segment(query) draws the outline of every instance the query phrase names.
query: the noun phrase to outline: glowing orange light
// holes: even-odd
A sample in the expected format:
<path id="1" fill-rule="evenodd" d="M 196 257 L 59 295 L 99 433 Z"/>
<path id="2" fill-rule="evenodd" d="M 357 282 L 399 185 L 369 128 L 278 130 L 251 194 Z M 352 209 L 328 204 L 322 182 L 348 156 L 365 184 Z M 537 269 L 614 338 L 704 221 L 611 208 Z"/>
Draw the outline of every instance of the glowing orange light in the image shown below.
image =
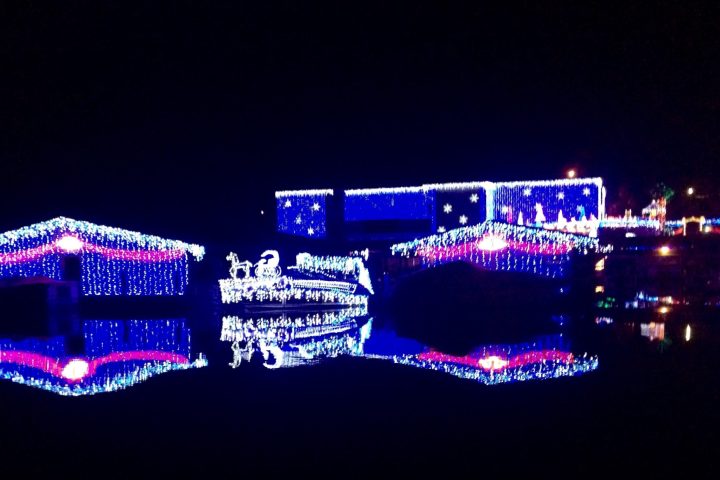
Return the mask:
<path id="1" fill-rule="evenodd" d="M 669 307 L 665 306 L 661 306 L 658 311 L 662 314 L 666 314 L 670 311 Z"/>
<path id="2" fill-rule="evenodd" d="M 604 258 L 600 260 L 595 264 L 595 271 L 603 271 L 605 267 L 605 258 Z"/>
<path id="3" fill-rule="evenodd" d="M 662 256 L 666 256 L 670 254 L 671 250 L 669 246 L 665 245 L 658 249 L 660 255 Z"/>
<path id="4" fill-rule="evenodd" d="M 567 172 L 567 177 L 571 179 L 576 177 L 576 171 L 573 169 L 569 169 Z"/>
<path id="5" fill-rule="evenodd" d="M 599 285 L 595 287 L 595 292 L 598 293 L 604 293 L 605 289 L 604 286 L 600 285 Z"/>

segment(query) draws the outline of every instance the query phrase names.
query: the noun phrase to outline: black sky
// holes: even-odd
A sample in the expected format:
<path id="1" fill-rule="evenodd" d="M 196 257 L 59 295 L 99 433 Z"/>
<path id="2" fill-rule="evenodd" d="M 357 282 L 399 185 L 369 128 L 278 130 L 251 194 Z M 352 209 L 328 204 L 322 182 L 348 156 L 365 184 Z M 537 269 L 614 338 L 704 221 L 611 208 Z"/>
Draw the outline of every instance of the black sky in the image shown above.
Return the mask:
<path id="1" fill-rule="evenodd" d="M 322 5 L 308 2 L 176 2 L 130 5 L 126 2 L 55 2 L 48 5 L 30 1 L 0 5 L 0 144 L 5 205 L 0 216 L 0 231 L 60 214 L 192 240 L 232 237 L 254 229 L 260 208 L 272 211 L 272 191 L 283 188 L 399 185 L 441 181 L 551 178 L 576 165 L 583 174 L 605 176 L 611 202 L 616 189 L 627 186 L 642 204 L 652 183 L 663 180 L 679 188 L 690 182 L 711 188 L 720 175 L 720 35 L 720 3 L 673 2 L 611 6 L 604 2 L 493 2 L 334 2 Z"/>

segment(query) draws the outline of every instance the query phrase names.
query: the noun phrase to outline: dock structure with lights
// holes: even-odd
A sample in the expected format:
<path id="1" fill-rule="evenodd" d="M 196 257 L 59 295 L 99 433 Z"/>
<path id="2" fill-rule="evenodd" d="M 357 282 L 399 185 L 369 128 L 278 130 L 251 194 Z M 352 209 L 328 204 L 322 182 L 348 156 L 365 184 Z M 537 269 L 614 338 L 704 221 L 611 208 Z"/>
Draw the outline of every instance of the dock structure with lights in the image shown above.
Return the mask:
<path id="1" fill-rule="evenodd" d="M 351 189 L 339 191 L 327 189 L 276 191 L 277 230 L 282 233 L 310 238 L 383 239 L 394 241 L 439 233 L 492 220 L 519 225 L 563 229 L 585 226 L 598 223 L 605 216 L 605 189 L 601 178 L 567 178 L 562 179 L 531 181 L 494 182 L 489 181 L 427 184 L 406 187 Z"/>
<path id="2" fill-rule="evenodd" d="M 58 281 L 74 281 L 79 283 L 81 294 L 85 296 L 151 296 L 184 295 L 188 284 L 190 259 L 200 262 L 205 252 L 202 246 L 112 227 L 108 227 L 64 217 L 58 217 L 50 220 L 0 234 L 0 280 L 9 281 L 17 279 L 40 278 Z"/>

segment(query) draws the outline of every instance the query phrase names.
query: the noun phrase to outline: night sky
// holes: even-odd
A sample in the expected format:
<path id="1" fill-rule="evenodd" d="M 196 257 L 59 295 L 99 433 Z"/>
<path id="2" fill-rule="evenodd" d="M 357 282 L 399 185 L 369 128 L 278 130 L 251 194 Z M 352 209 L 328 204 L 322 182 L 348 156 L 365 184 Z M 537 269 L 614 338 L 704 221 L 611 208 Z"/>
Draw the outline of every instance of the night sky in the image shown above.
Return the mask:
<path id="1" fill-rule="evenodd" d="M 690 183 L 704 190 L 714 189 L 720 170 L 720 5 L 679 2 L 608 7 L 604 2 L 485 4 L 478 2 L 334 2 L 322 5 L 305 2 L 176 2 L 130 5 L 126 2 L 55 2 L 48 5 L 28 1 L 0 5 L 0 156 L 4 206 L 0 212 L 0 231 L 61 215 L 199 242 L 242 236 L 273 223 L 273 190 L 290 188 L 398 186 L 442 181 L 540 179 L 559 177 L 572 165 L 585 175 L 606 177 L 610 209 L 628 199 L 636 209 L 649 202 L 649 189 L 659 180 L 680 189 Z"/>

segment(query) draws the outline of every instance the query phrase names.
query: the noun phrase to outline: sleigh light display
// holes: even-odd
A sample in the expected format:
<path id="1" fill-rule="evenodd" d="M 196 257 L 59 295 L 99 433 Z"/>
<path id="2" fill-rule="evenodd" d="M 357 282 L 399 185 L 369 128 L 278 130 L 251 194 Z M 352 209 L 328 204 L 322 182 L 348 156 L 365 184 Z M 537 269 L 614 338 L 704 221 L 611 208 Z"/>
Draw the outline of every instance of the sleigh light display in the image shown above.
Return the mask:
<path id="1" fill-rule="evenodd" d="M 288 267 L 284 275 L 280 266 L 279 253 L 274 250 L 265 250 L 258 262 L 240 261 L 235 253 L 231 252 L 226 258 L 230 263 L 230 277 L 219 281 L 222 302 L 226 304 L 281 306 L 325 305 L 332 306 L 367 306 L 368 296 L 374 294 L 369 274 L 361 257 L 347 256 L 315 256 L 308 253 L 301 253 L 296 256 L 296 265 Z"/>

